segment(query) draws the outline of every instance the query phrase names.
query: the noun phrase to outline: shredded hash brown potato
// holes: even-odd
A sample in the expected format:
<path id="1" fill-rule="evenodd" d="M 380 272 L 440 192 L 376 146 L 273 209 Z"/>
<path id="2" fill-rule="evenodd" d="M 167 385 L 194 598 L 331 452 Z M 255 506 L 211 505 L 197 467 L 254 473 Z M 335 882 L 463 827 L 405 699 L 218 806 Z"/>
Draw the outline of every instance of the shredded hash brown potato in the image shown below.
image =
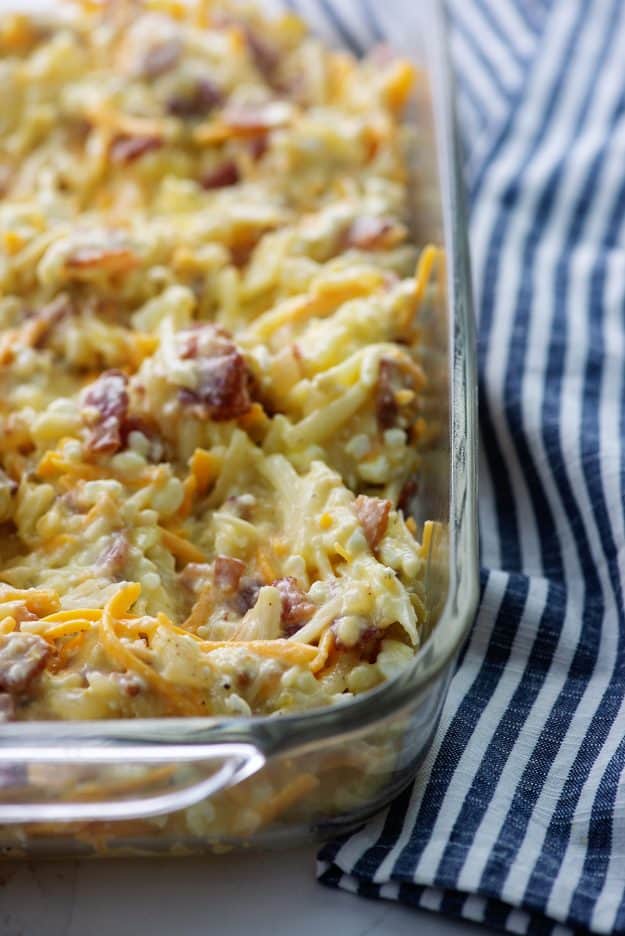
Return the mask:
<path id="1" fill-rule="evenodd" d="M 419 249 L 408 235 L 404 111 L 415 77 L 410 64 L 381 53 L 360 62 L 322 46 L 292 14 L 269 20 L 257 11 L 217 2 L 59 2 L 57 22 L 14 14 L 0 23 L 0 420 L 0 719 L 86 719 L 142 716 L 275 714 L 330 704 L 368 690 L 409 664 L 422 637 L 424 552 L 403 505 L 414 488 L 424 375 L 418 363 L 418 318 L 436 248 Z"/>

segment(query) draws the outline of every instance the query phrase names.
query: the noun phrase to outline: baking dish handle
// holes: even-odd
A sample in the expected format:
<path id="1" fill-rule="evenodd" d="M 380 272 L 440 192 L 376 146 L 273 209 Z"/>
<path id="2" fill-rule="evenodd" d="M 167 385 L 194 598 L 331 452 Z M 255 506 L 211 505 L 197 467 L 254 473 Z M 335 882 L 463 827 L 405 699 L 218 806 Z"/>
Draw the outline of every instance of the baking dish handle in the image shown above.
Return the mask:
<path id="1" fill-rule="evenodd" d="M 263 755 L 253 744 L 233 742 L 205 744 L 134 744 L 109 746 L 89 742 L 68 746 L 0 746 L 0 824 L 15 823 L 129 820 L 168 814 L 196 804 L 240 782 L 258 771 L 266 761 Z"/>

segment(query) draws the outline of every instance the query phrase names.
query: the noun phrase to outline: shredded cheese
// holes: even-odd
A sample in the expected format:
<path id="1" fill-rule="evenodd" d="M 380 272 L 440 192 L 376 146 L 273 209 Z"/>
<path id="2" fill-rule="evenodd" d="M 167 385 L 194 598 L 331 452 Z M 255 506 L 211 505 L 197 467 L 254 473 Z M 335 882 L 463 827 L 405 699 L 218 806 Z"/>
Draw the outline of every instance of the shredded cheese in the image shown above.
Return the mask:
<path id="1" fill-rule="evenodd" d="M 397 508 L 420 466 L 419 446 L 433 446 L 441 427 L 432 418 L 419 334 L 422 311 L 444 293 L 444 258 L 439 246 L 411 240 L 405 141 L 411 132 L 402 115 L 418 76 L 402 58 L 356 60 L 322 45 L 292 13 L 272 20 L 263 10 L 209 0 L 120 0 L 109 10 L 90 0 L 62 0 L 44 30 L 35 16 L 15 15 L 0 23 L 0 49 L 5 55 L 0 222 L 0 522 L 6 532 L 0 568 L 0 676 L 5 645 L 32 653 L 24 685 L 13 699 L 17 719 L 266 714 L 316 707 L 376 685 L 413 656 L 427 620 L 424 580 L 434 528 L 426 523 L 420 545 L 414 520 Z M 266 803 L 259 821 L 269 822 L 315 788 L 316 778 L 298 777 Z M 400 649 L 375 662 L 388 633 Z"/>

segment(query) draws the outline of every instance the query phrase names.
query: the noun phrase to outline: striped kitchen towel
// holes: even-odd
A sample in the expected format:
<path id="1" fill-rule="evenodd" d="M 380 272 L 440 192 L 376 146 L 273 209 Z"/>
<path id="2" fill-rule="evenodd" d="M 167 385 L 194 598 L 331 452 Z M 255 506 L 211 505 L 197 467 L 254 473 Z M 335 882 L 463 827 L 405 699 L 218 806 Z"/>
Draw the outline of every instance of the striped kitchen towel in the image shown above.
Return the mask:
<path id="1" fill-rule="evenodd" d="M 516 933 L 625 932 L 625 547 L 625 0 L 454 0 L 450 4 L 451 37 L 471 208 L 470 231 L 479 340 L 482 597 L 477 621 L 451 687 L 436 741 L 414 787 L 359 832 L 322 848 L 318 869 L 323 883 L 475 920 Z"/>

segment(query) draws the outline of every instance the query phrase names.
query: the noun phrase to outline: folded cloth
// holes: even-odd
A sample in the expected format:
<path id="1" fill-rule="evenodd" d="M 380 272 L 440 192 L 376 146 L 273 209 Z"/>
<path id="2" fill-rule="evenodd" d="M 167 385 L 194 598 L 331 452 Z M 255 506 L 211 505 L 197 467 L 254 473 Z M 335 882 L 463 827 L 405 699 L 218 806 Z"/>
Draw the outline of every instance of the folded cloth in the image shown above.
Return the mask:
<path id="1" fill-rule="evenodd" d="M 319 877 L 326 884 L 464 917 L 516 933 L 570 932 L 625 933 L 625 519 L 625 3 L 621 0 L 451 0 L 450 27 L 471 206 L 470 231 L 479 340 L 482 597 L 476 624 L 453 680 L 437 738 L 413 788 L 355 834 L 325 846 L 319 854 Z M 401 16 L 401 0 L 368 3 Z"/>

